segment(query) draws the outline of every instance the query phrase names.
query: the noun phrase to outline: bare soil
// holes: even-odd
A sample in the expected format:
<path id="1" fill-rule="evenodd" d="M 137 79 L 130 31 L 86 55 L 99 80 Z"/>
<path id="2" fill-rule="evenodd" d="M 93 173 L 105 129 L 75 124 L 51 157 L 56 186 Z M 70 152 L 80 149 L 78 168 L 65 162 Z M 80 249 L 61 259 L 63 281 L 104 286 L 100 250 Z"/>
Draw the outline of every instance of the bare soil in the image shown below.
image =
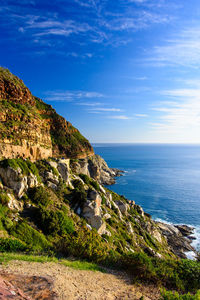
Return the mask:
<path id="1" fill-rule="evenodd" d="M 90 271 L 76 270 L 57 263 L 43 263 L 19 261 L 12 261 L 5 265 L 0 265 L 0 299 L 2 300 L 6 299 L 29 300 L 37 299 L 42 300 L 48 299 L 49 300 L 121 300 L 129 299 L 134 300 L 138 300 L 143 296 L 145 300 L 158 300 L 160 297 L 159 289 L 153 286 L 143 286 L 133 285 L 131 280 L 126 273 L 108 270 L 106 273 Z M 9 292 L 12 290 L 16 295 L 13 297 L 4 298 L 1 294 L 2 290 L 1 282 L 7 285 Z"/>

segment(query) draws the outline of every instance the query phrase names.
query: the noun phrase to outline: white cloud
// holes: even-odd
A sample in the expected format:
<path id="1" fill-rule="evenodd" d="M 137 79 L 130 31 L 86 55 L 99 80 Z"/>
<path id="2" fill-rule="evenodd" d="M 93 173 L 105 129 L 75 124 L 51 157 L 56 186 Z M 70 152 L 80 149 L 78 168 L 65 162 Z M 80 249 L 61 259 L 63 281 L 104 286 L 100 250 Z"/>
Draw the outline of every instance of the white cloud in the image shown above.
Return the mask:
<path id="1" fill-rule="evenodd" d="M 113 116 L 109 116 L 106 118 L 113 119 L 124 120 L 128 120 L 132 119 L 132 118 L 125 115 L 115 115 Z"/>
<path id="2" fill-rule="evenodd" d="M 71 101 L 79 99 L 100 98 L 104 97 L 104 95 L 100 93 L 96 92 L 84 91 L 49 91 L 45 93 L 46 97 L 44 98 L 48 101 Z"/>
<path id="3" fill-rule="evenodd" d="M 101 105 L 103 105 L 103 103 L 99 102 L 80 102 L 75 104 L 83 106 L 95 107 Z"/>
<path id="4" fill-rule="evenodd" d="M 147 117 L 149 116 L 146 114 L 134 114 L 135 117 L 140 117 L 138 118 L 142 117 L 140 118 Z"/>
<path id="5" fill-rule="evenodd" d="M 129 76 L 124 76 L 122 77 L 128 79 L 132 80 L 136 80 L 143 81 L 148 79 L 148 77 L 144 76 L 139 77 Z"/>
<path id="6" fill-rule="evenodd" d="M 164 42 L 164 44 L 160 46 L 156 46 L 148 59 L 147 58 L 148 62 L 155 66 L 164 66 L 173 65 L 191 67 L 196 68 L 200 66 L 200 26 L 193 27 L 184 29 L 177 34 L 172 37 Z"/>
<path id="7" fill-rule="evenodd" d="M 98 107 L 100 108 L 97 107 L 93 109 L 88 110 L 91 112 L 93 111 L 106 112 L 121 112 L 124 111 L 118 108 L 102 108 Z"/>
<path id="8" fill-rule="evenodd" d="M 168 139 L 170 138 L 178 141 L 187 142 L 200 142 L 200 89 L 177 89 L 161 92 L 166 96 L 173 97 L 173 101 L 166 101 L 158 103 L 151 109 L 158 113 L 155 121 L 150 124 L 153 129 L 165 135 Z"/>
<path id="9" fill-rule="evenodd" d="M 155 24 L 170 22 L 171 18 L 162 11 L 147 8 L 148 5 L 152 6 L 153 1 L 145 0 L 132 0 L 127 1 L 121 0 L 117 1 L 115 9 L 111 6 L 107 5 L 106 1 L 92 0 L 85 1 L 83 0 L 73 0 L 74 3 L 71 8 L 76 10 L 76 15 L 65 9 L 64 1 L 58 1 L 59 6 L 55 6 L 55 12 L 44 12 L 43 15 L 36 5 L 33 10 L 28 6 L 22 6 L 20 11 L 18 5 L 13 3 L 0 8 L 0 16 L 4 23 L 12 24 L 11 29 L 16 28 L 19 35 L 18 37 L 23 34 L 30 40 L 34 41 L 36 36 L 38 40 L 38 45 L 44 41 L 42 40 L 50 40 L 53 35 L 54 39 L 54 43 L 58 42 L 60 47 L 60 41 L 62 37 L 67 39 L 72 36 L 74 37 L 73 42 L 79 43 L 80 41 L 79 37 L 85 36 L 85 44 L 92 43 L 102 43 L 105 45 L 119 46 L 124 45 L 132 41 L 132 36 L 125 35 L 124 37 L 118 35 L 118 31 L 130 33 L 143 29 Z M 145 7 L 141 9 L 138 4 L 138 7 L 132 4 L 136 3 L 140 4 L 145 3 Z M 4 21 L 4 12 L 6 8 L 6 16 Z M 161 0 L 155 1 L 159 4 Z M 31 2 L 27 0 L 27 4 Z M 88 57 L 90 57 L 90 53 L 88 53 Z M 159 7 L 159 5 L 154 6 Z M 89 18 L 89 13 L 91 13 Z"/>

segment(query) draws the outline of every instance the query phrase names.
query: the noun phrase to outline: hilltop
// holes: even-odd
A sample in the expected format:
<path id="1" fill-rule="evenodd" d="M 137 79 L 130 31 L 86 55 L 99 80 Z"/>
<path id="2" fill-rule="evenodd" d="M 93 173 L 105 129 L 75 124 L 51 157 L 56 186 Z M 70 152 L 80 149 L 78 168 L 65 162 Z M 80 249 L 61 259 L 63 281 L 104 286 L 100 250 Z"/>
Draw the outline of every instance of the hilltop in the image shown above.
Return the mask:
<path id="1" fill-rule="evenodd" d="M 42 159 L 50 157 L 83 158 L 94 154 L 93 148 L 90 144 L 72 124 L 56 113 L 52 106 L 47 104 L 40 99 L 32 95 L 30 91 L 20 79 L 8 70 L 0 67 L 0 141 L 0 157 L 14 158 L 18 156 L 25 158 L 29 158 L 32 160 Z"/>

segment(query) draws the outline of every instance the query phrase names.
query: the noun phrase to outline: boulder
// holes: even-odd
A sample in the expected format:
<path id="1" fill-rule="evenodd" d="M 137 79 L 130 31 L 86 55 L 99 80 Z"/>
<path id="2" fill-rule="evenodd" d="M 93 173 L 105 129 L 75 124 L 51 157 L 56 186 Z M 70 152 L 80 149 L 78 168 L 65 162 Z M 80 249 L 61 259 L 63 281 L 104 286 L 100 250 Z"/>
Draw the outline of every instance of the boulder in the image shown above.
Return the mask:
<path id="1" fill-rule="evenodd" d="M 157 239 L 158 242 L 162 243 L 162 237 L 165 239 L 157 229 L 154 229 L 151 233 L 152 236 L 156 239 Z"/>
<path id="2" fill-rule="evenodd" d="M 186 258 L 186 256 L 185 252 L 194 251 L 192 252 L 196 253 L 196 250 L 192 247 L 191 242 L 190 236 L 188 236 L 188 233 L 189 229 L 187 229 L 187 234 L 185 237 L 185 230 L 180 227 L 180 231 L 178 227 L 170 224 L 166 224 L 159 222 L 157 222 L 157 224 L 160 229 L 162 234 L 166 237 L 168 245 L 170 246 L 173 253 L 178 256 L 182 258 Z M 192 229 L 191 227 L 191 231 L 192 233 Z M 182 233 L 183 231 L 184 233 L 184 234 Z"/>
<path id="3" fill-rule="evenodd" d="M 102 185 L 99 185 L 100 189 L 100 191 L 104 194 L 106 194 L 106 192 Z"/>
<path id="4" fill-rule="evenodd" d="M 27 183 L 29 188 L 35 187 L 39 185 L 38 179 L 37 176 L 31 173 L 30 173 L 27 178 Z"/>
<path id="5" fill-rule="evenodd" d="M 111 232 L 108 230 L 104 230 L 103 234 L 108 235 L 106 236 L 111 236 Z"/>
<path id="6" fill-rule="evenodd" d="M 54 184 L 57 186 L 59 183 L 59 181 L 58 176 L 55 175 L 51 172 L 46 172 L 45 175 L 45 180 Z"/>
<path id="7" fill-rule="evenodd" d="M 105 200 L 106 198 L 106 203 L 105 203 L 108 208 L 109 206 L 110 210 L 112 207 L 111 203 L 112 199 L 112 194 L 108 193 L 107 192 L 106 196 Z"/>
<path id="8" fill-rule="evenodd" d="M 129 221 L 127 224 L 127 229 L 130 234 L 133 234 L 134 232 L 132 226 L 132 225 Z"/>
<path id="9" fill-rule="evenodd" d="M 112 216 L 108 213 L 104 214 L 103 218 L 106 220 L 110 219 L 111 217 Z"/>
<path id="10" fill-rule="evenodd" d="M 49 165 L 54 168 L 57 169 L 58 163 L 55 161 L 48 161 Z"/>
<path id="11" fill-rule="evenodd" d="M 95 208 L 95 202 L 92 202 L 88 200 L 88 201 L 85 202 L 82 209 L 82 216 L 87 219 L 89 219 L 96 215 L 99 215 L 96 209 Z"/>
<path id="12" fill-rule="evenodd" d="M 143 218 L 144 216 L 144 212 L 141 206 L 137 205 L 134 205 L 134 207 L 140 216 L 141 215 Z"/>
<path id="13" fill-rule="evenodd" d="M 106 224 L 102 219 L 100 216 L 92 216 L 94 217 L 90 218 L 90 220 L 88 220 L 91 226 L 95 228 L 96 228 L 97 232 L 101 235 L 102 233 L 103 235 L 106 229 Z"/>
<path id="14" fill-rule="evenodd" d="M 48 187 L 54 190 L 58 189 L 57 188 L 57 185 L 50 181 L 47 181 L 46 184 Z"/>
<path id="15" fill-rule="evenodd" d="M 89 224 L 86 224 L 86 226 L 91 232 L 92 228 Z"/>
<path id="16" fill-rule="evenodd" d="M 19 201 L 17 201 L 13 194 L 7 193 L 7 195 L 9 199 L 8 204 L 7 204 L 10 209 L 13 210 L 22 211 L 23 209 L 23 202 Z"/>
<path id="17" fill-rule="evenodd" d="M 17 196 L 17 197 L 21 198 L 23 196 L 24 192 L 26 192 L 29 187 L 38 186 L 39 184 L 36 176 L 31 173 L 27 176 L 26 176 L 22 174 L 22 170 L 20 168 L 16 169 L 11 168 L 13 167 L 8 166 L 7 168 L 0 168 L 0 176 L 4 185 L 12 189 Z"/>
<path id="18" fill-rule="evenodd" d="M 128 208 L 129 208 L 128 204 L 124 203 L 123 201 L 119 200 L 120 201 L 115 201 L 115 202 L 119 208 L 120 212 L 123 214 L 127 214 Z"/>
<path id="19" fill-rule="evenodd" d="M 64 159 L 66 160 L 59 160 L 58 164 L 57 169 L 62 178 L 65 183 L 69 183 L 70 171 L 69 163 L 69 159 Z"/>
<path id="20" fill-rule="evenodd" d="M 120 220 L 123 221 L 122 213 L 121 212 L 117 204 L 113 201 L 111 203 L 112 205 L 116 210 Z"/>

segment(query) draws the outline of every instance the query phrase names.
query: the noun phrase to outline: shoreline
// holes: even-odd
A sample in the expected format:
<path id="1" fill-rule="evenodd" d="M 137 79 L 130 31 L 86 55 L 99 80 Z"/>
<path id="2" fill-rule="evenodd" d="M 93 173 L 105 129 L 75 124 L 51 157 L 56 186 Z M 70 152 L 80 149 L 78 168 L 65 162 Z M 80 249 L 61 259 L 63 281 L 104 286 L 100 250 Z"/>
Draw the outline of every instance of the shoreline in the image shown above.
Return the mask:
<path id="1" fill-rule="evenodd" d="M 196 235 L 195 237 L 195 231 L 198 229 L 194 226 L 186 224 L 181 223 L 183 224 L 170 223 L 164 220 L 159 218 L 153 219 L 152 215 L 150 215 L 152 219 L 158 226 L 161 232 L 166 239 L 174 254 L 181 258 L 187 258 L 192 260 L 196 260 L 197 259 L 198 251 L 196 247 L 194 245 L 195 241 L 198 242 L 198 239 Z M 114 178 L 115 182 L 110 185 L 112 185 L 116 184 L 116 178 L 119 177 L 123 176 L 127 172 L 116 168 L 109 168 L 115 173 Z M 135 200 L 131 200 L 129 201 L 133 201 Z"/>
<path id="2" fill-rule="evenodd" d="M 168 243 L 172 250 L 172 252 L 181 258 L 186 258 L 194 260 L 196 260 L 198 252 L 193 245 L 193 241 L 197 240 L 198 239 L 194 236 L 194 232 L 195 228 L 191 226 L 183 224 L 173 224 L 165 223 L 162 219 L 162 222 L 154 220 L 154 222 L 158 225 L 160 230 L 167 240 Z"/>

